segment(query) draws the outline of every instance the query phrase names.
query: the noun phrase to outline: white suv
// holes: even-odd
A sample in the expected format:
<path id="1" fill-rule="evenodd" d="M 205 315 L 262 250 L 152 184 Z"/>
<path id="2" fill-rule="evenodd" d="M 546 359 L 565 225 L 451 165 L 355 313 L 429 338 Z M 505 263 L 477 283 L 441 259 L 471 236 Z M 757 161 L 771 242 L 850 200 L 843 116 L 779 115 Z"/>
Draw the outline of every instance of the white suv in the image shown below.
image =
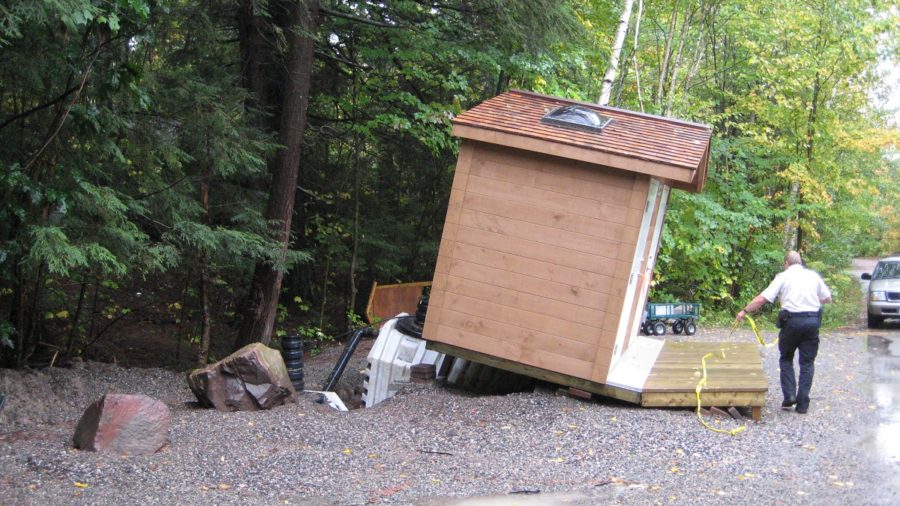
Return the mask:
<path id="1" fill-rule="evenodd" d="M 877 264 L 872 274 L 866 273 L 862 274 L 862 279 L 870 281 L 867 300 L 868 328 L 876 328 L 887 318 L 900 318 L 900 255 L 881 259 Z"/>

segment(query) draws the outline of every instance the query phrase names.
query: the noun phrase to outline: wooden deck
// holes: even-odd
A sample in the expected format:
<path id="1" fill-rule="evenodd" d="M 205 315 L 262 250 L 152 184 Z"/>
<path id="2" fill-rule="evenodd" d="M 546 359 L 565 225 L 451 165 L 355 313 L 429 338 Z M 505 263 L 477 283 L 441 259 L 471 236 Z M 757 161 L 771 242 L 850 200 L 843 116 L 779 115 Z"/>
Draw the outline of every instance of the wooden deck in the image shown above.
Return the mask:
<path id="1" fill-rule="evenodd" d="M 494 357 L 458 347 L 430 341 L 427 347 L 444 353 L 559 384 L 649 407 L 695 407 L 697 403 L 695 389 L 702 376 L 702 359 L 708 353 L 716 354 L 706 360 L 707 386 L 701 391 L 701 404 L 705 407 L 750 407 L 754 420 L 760 420 L 768 385 L 762 365 L 758 345 L 752 343 L 679 342 L 637 337 L 614 368 L 605 384 L 598 383 Z M 723 351 L 726 358 L 720 358 Z"/>
<path id="2" fill-rule="evenodd" d="M 715 355 L 706 359 L 707 383 L 701 392 L 701 402 L 703 406 L 731 406 L 752 408 L 754 419 L 759 419 L 761 408 L 764 404 L 768 385 L 762 366 L 759 349 L 755 343 L 676 342 L 665 341 L 641 389 L 641 405 L 651 407 L 680 407 L 697 406 L 695 387 L 702 378 L 701 359 L 710 352 Z"/>

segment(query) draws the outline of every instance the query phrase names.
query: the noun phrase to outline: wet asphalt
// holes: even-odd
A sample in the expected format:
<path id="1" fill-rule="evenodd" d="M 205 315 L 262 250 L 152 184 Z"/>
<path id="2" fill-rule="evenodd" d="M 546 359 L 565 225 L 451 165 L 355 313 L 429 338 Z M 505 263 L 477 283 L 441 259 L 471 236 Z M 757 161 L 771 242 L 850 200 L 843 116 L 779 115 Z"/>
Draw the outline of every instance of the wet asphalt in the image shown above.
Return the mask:
<path id="1" fill-rule="evenodd" d="M 877 408 L 879 422 L 877 426 L 868 430 L 861 443 L 886 466 L 895 468 L 900 481 L 900 319 L 886 320 L 879 329 L 867 329 L 863 324 L 866 334 L 865 342 L 872 373 L 872 381 L 869 387 L 872 398 Z M 861 273 L 871 273 L 877 261 L 876 259 L 855 259 L 852 273 L 861 281 L 863 293 L 867 293 L 869 282 L 860 278 Z"/>

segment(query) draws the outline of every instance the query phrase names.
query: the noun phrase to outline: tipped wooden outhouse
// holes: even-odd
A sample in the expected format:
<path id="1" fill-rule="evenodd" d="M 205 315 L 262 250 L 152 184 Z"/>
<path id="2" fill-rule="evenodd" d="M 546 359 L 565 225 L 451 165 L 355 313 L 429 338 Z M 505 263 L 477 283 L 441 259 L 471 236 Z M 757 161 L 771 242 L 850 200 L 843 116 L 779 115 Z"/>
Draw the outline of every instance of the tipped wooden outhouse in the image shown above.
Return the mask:
<path id="1" fill-rule="evenodd" d="M 581 389 L 632 399 L 632 392 L 615 392 L 610 373 L 636 339 L 659 244 L 671 188 L 699 193 L 705 183 L 712 131 L 705 125 L 519 91 L 510 91 L 476 106 L 453 120 L 453 134 L 462 139 L 432 286 L 423 337 L 429 341 L 430 348 Z"/>

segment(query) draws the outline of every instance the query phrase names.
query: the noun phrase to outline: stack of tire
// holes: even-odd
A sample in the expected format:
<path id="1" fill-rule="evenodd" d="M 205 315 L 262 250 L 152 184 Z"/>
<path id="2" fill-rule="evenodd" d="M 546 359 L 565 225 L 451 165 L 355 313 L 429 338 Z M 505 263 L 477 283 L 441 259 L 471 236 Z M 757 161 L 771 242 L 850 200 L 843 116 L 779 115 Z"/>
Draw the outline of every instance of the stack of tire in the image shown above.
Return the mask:
<path id="1" fill-rule="evenodd" d="M 304 379 L 303 364 L 304 360 L 303 343 L 299 335 L 293 333 L 293 335 L 282 337 L 281 342 L 282 351 L 281 352 L 290 378 L 295 390 L 301 393 L 304 389 Z"/>

